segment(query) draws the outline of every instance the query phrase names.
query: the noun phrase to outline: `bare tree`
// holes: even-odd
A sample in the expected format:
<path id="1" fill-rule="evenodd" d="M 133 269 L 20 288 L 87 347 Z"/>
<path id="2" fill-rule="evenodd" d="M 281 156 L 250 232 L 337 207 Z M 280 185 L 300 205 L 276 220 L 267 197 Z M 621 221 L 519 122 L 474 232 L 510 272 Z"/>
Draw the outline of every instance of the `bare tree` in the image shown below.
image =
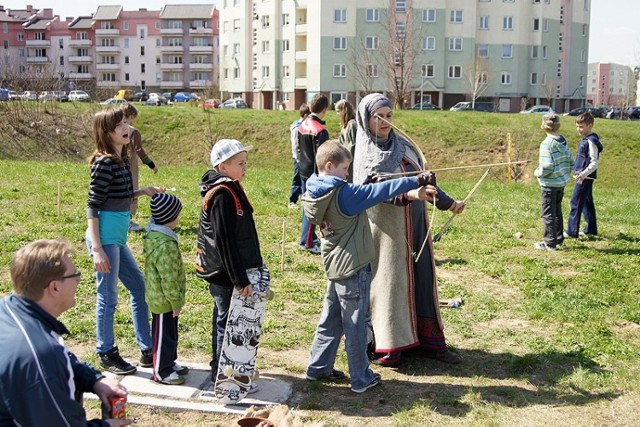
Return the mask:
<path id="1" fill-rule="evenodd" d="M 356 45 L 349 51 L 351 52 L 350 59 L 353 66 L 349 68 L 348 78 L 357 92 L 360 94 L 367 94 L 373 92 L 374 77 L 371 68 L 366 65 L 378 63 L 374 59 L 374 58 L 378 52 L 367 48 L 365 38 L 356 39 Z M 333 70 L 337 72 L 342 70 Z M 341 65 L 335 65 L 339 67 Z"/>
<path id="2" fill-rule="evenodd" d="M 488 76 L 490 73 L 488 62 L 483 58 L 475 58 L 474 60 L 465 66 L 463 71 L 465 82 L 472 98 L 472 109 L 475 109 L 475 101 L 488 89 Z"/>
<path id="3" fill-rule="evenodd" d="M 544 94 L 548 104 L 547 105 L 553 108 L 552 102 L 556 95 L 558 90 L 557 88 L 558 84 L 558 80 L 554 78 L 549 78 L 548 75 L 545 80 L 541 85 Z"/>

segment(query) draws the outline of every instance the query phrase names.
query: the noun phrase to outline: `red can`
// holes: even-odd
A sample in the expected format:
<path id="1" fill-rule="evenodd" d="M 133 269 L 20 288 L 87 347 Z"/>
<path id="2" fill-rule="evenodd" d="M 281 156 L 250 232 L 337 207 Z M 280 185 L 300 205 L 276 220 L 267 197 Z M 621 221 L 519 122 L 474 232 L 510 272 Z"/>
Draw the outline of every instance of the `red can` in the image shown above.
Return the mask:
<path id="1" fill-rule="evenodd" d="M 127 398 L 119 396 L 112 396 L 108 399 L 111 405 L 110 417 L 115 419 L 122 418 L 120 419 L 126 418 L 126 406 Z"/>

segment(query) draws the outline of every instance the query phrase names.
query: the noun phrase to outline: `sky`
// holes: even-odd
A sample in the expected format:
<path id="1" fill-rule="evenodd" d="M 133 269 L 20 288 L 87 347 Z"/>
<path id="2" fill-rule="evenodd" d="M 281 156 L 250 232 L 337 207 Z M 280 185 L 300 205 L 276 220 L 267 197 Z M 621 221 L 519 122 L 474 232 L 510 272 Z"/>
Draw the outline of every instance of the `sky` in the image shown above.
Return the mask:
<path id="1" fill-rule="evenodd" d="M 609 62 L 632 66 L 640 65 L 640 2 L 636 0 L 591 0 L 592 5 L 591 18 L 591 33 L 590 37 L 589 62 Z M 146 8 L 152 10 L 159 10 L 164 4 L 211 4 L 213 1 L 199 0 L 130 0 L 126 2 L 115 0 L 0 0 L 0 4 L 7 8 L 24 9 L 28 3 L 38 8 L 52 7 L 55 13 L 62 17 L 71 16 L 89 15 L 95 11 L 99 5 L 121 4 L 125 6 L 125 10 L 136 10 L 140 8 Z"/>

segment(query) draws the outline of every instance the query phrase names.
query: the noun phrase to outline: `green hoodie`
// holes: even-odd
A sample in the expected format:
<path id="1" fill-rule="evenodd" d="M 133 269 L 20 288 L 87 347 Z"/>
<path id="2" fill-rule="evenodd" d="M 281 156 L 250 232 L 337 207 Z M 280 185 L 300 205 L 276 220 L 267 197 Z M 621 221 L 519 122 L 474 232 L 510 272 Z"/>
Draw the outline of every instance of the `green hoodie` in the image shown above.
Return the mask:
<path id="1" fill-rule="evenodd" d="M 178 243 L 175 239 L 159 231 L 149 231 L 144 238 L 145 271 L 146 289 L 145 298 L 151 312 L 157 314 L 167 313 L 182 308 L 185 302 L 186 280 L 182 259 Z"/>

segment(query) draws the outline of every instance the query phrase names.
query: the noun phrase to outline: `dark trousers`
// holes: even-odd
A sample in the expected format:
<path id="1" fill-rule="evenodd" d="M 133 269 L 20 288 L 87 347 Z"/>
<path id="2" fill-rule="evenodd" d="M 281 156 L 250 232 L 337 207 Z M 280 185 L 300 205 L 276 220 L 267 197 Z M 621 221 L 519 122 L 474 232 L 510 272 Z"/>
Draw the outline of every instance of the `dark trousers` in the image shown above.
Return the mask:
<path id="1" fill-rule="evenodd" d="M 541 196 L 541 214 L 544 232 L 543 237 L 545 244 L 549 247 L 555 247 L 563 244 L 563 224 L 562 201 L 564 193 L 564 188 L 560 188 L 549 190 L 543 190 Z"/>
<path id="2" fill-rule="evenodd" d="M 293 171 L 293 175 L 290 194 L 289 198 L 289 202 L 295 204 L 298 200 L 302 193 L 302 187 L 300 175 L 299 170 L 299 164 L 297 160 L 293 158 L 293 164 L 294 166 Z"/>
<path id="3" fill-rule="evenodd" d="M 593 187 L 594 181 L 590 179 L 586 179 L 580 184 L 576 184 L 573 193 L 570 204 L 570 211 L 567 229 L 567 234 L 573 237 L 578 237 L 581 216 L 585 217 L 586 225 L 583 231 L 586 234 L 598 235 L 595 206 L 593 198 Z"/>
<path id="4" fill-rule="evenodd" d="M 212 359 L 210 363 L 211 370 L 215 377 L 217 372 L 221 353 L 231 300 L 233 288 L 217 285 L 210 282 L 209 287 L 210 293 L 214 299 L 214 306 L 212 316 L 212 338 L 211 342 L 212 350 Z"/>
<path id="5" fill-rule="evenodd" d="M 159 380 L 168 376 L 173 372 L 173 366 L 177 358 L 178 330 L 178 317 L 173 317 L 172 311 L 161 314 L 152 313 L 153 363 L 153 370 L 154 380 Z"/>
<path id="6" fill-rule="evenodd" d="M 303 210 L 302 215 L 302 226 L 301 235 L 299 241 L 300 246 L 308 249 L 313 247 L 319 240 L 315 232 L 315 225 L 312 224 L 306 216 Z M 306 190 L 306 183 L 307 179 L 301 179 L 301 186 L 303 195 Z"/>

